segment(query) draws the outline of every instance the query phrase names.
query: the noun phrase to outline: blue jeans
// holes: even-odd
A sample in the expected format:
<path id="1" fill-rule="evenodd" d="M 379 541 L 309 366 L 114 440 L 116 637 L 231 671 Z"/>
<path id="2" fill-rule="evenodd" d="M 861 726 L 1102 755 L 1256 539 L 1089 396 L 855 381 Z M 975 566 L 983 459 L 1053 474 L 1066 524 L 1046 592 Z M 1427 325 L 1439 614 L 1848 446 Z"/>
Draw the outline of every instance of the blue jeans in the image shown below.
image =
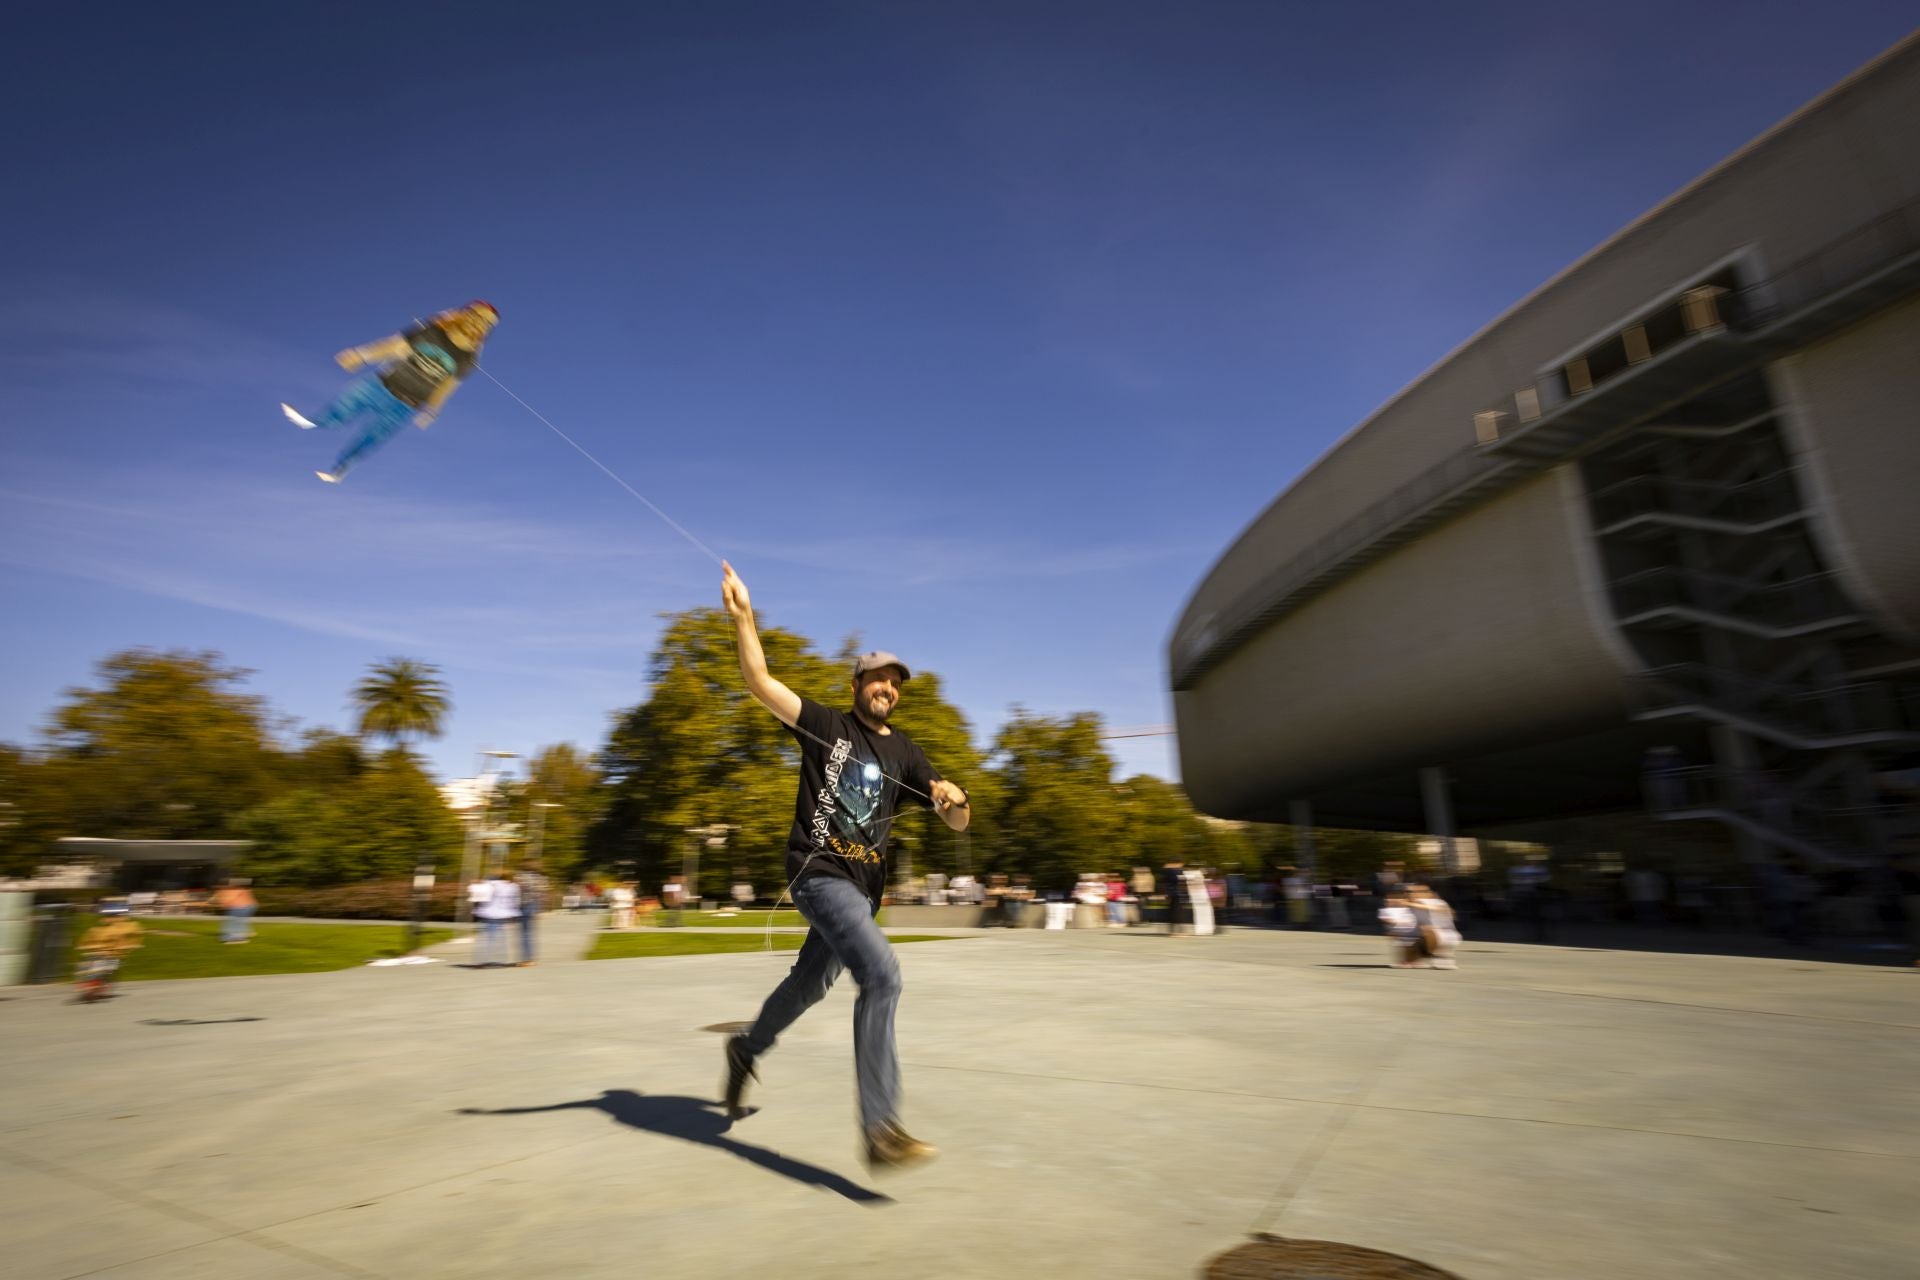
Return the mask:
<path id="1" fill-rule="evenodd" d="M 312 420 L 317 428 L 336 429 L 362 418 L 369 419 L 356 438 L 342 451 L 333 468 L 334 475 L 342 475 L 354 464 L 381 446 L 388 439 L 411 421 L 417 410 L 401 402 L 372 374 L 348 385 L 330 405 Z"/>
<path id="2" fill-rule="evenodd" d="M 523 912 L 519 918 L 521 957 L 522 962 L 532 962 L 535 958 L 535 937 L 537 921 L 537 913 L 529 910 Z"/>
<path id="3" fill-rule="evenodd" d="M 861 1121 L 867 1130 L 896 1119 L 900 1093 L 899 1069 L 894 1040 L 894 1018 L 902 986 L 899 967 L 893 950 L 874 919 L 874 907 L 859 886 L 833 875 L 804 876 L 793 888 L 793 900 L 811 928 L 789 973 L 767 1000 L 746 1038 L 746 1049 L 755 1057 L 771 1049 L 780 1034 L 825 995 L 844 967 L 851 972 L 859 988 L 854 1011 L 854 1043 Z"/>
<path id="4" fill-rule="evenodd" d="M 243 941 L 251 936 L 250 919 L 256 908 L 252 907 L 236 907 L 228 910 L 223 917 L 221 929 L 221 942 Z"/>
<path id="5" fill-rule="evenodd" d="M 504 920 L 483 918 L 477 920 L 481 930 L 473 961 L 477 964 L 505 964 L 510 962 Z"/>

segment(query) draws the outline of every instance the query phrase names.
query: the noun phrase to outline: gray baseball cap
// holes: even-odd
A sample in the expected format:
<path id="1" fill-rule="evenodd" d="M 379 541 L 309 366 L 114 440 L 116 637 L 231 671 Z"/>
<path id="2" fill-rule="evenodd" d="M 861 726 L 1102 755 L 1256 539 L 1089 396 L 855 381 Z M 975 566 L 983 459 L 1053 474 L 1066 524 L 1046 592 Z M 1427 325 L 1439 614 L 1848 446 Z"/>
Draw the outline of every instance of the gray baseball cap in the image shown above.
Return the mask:
<path id="1" fill-rule="evenodd" d="M 852 674 L 856 680 L 868 671 L 887 666 L 897 667 L 901 671 L 903 681 L 911 678 L 912 673 L 905 663 L 895 654 L 885 651 L 870 651 L 859 656 L 855 661 Z"/>

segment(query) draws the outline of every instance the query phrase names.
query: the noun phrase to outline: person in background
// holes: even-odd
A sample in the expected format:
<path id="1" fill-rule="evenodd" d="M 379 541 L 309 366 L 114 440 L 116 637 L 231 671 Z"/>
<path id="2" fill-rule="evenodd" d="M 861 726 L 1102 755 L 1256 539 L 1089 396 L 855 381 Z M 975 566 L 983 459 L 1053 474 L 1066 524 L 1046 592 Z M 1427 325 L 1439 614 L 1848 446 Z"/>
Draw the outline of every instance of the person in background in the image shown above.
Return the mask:
<path id="1" fill-rule="evenodd" d="M 1127 924 L 1128 890 L 1126 883 L 1116 871 L 1109 875 L 1106 883 L 1108 920 L 1109 928 L 1125 928 Z"/>
<path id="2" fill-rule="evenodd" d="M 507 922 L 518 919 L 520 911 L 520 890 L 508 873 L 496 870 L 486 882 L 487 897 L 476 909 L 476 917 L 481 929 L 481 943 L 476 948 L 475 963 L 486 967 L 505 966 L 512 962 L 506 935 Z"/>
<path id="3" fill-rule="evenodd" d="M 1308 877 L 1297 868 L 1289 866 L 1282 869 L 1282 892 L 1285 896 L 1289 928 L 1304 929 L 1310 927 L 1313 889 Z"/>
<path id="4" fill-rule="evenodd" d="M 634 885 L 629 882 L 615 883 L 608 891 L 609 913 L 609 927 L 616 930 L 630 929 L 633 925 L 636 896 Z"/>
<path id="5" fill-rule="evenodd" d="M 519 925 L 521 951 L 520 968 L 536 964 L 536 950 L 538 918 L 546 909 L 550 881 L 537 865 L 530 864 L 523 867 L 516 878 L 519 889 L 520 902 Z"/>
<path id="6" fill-rule="evenodd" d="M 111 994 L 112 983 L 125 957 L 142 945 L 142 926 L 130 916 L 125 899 L 103 899 L 99 904 L 100 920 L 81 937 L 78 946 L 82 959 L 76 975 L 77 1000 L 89 1003 L 108 998 Z"/>
<path id="7" fill-rule="evenodd" d="M 1156 888 L 1156 881 L 1152 868 L 1145 866 L 1136 866 L 1132 869 L 1130 886 L 1133 903 L 1132 919 L 1137 922 L 1145 920 L 1148 908 Z"/>
<path id="8" fill-rule="evenodd" d="M 467 887 L 467 897 L 470 916 L 477 922 L 480 917 L 480 909 L 486 902 L 491 891 L 491 880 L 486 878 L 473 880 Z"/>
<path id="9" fill-rule="evenodd" d="M 214 904 L 222 912 L 221 939 L 222 944 L 235 944 L 249 942 L 253 935 L 249 923 L 257 908 L 257 901 L 250 888 L 250 882 L 243 879 L 231 879 L 214 895 Z"/>
<path id="10" fill-rule="evenodd" d="M 1422 947 L 1432 968 L 1452 970 L 1457 967 L 1454 954 L 1461 941 L 1450 907 L 1433 889 L 1423 884 L 1408 885 L 1408 902 L 1416 918 Z"/>
<path id="11" fill-rule="evenodd" d="M 1020 927 L 1024 925 L 1027 905 L 1035 899 L 1036 893 L 1031 884 L 1030 876 L 1016 872 L 1013 878 L 1013 882 L 1006 892 L 1004 906 L 1008 924 L 1013 927 Z"/>
<path id="12" fill-rule="evenodd" d="M 1193 928 L 1192 905 L 1186 882 L 1184 863 L 1177 858 L 1164 864 L 1161 874 L 1161 890 L 1167 902 L 1167 936 L 1191 935 Z"/>
<path id="13" fill-rule="evenodd" d="M 1075 925 L 1079 926 L 1083 922 L 1089 927 L 1096 927 L 1106 919 L 1108 900 L 1108 893 L 1105 879 L 1097 873 L 1082 873 L 1072 891 L 1071 898 L 1075 905 Z M 1087 909 L 1083 914 L 1080 910 L 1081 906 Z"/>
<path id="14" fill-rule="evenodd" d="M 1406 887 L 1402 884 L 1393 883 L 1386 886 L 1383 904 L 1378 913 L 1382 927 L 1389 940 L 1391 962 L 1395 968 L 1413 968 L 1423 962 L 1426 953 L 1419 929 L 1418 918 L 1409 901 Z"/>

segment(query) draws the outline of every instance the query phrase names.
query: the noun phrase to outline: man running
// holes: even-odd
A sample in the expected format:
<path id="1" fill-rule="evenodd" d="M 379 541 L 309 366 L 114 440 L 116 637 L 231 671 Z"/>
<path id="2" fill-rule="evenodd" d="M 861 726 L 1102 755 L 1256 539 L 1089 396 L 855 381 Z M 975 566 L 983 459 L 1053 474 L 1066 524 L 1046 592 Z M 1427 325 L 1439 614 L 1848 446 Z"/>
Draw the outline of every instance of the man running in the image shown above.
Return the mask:
<path id="1" fill-rule="evenodd" d="M 854 1042 L 861 1120 L 869 1165 L 900 1166 L 931 1158 L 937 1149 L 906 1134 L 898 1119 L 900 1086 L 893 1025 L 901 986 L 898 962 L 875 918 L 885 886 L 885 850 L 902 796 L 932 807 L 955 832 L 969 825 L 969 797 L 964 789 L 940 777 L 911 738 L 887 724 L 911 672 L 898 657 L 881 651 L 863 654 L 852 668 L 852 710 L 840 712 L 799 696 L 769 674 L 745 583 L 724 562 L 723 599 L 734 624 L 741 671 L 748 691 L 797 736 L 801 752 L 800 780 L 786 859 L 793 901 L 811 927 L 793 967 L 765 1003 L 750 1031 L 726 1041 L 725 1103 L 730 1116 L 740 1119 L 752 1065 L 803 1012 L 822 998 L 844 967 L 860 986 L 854 1012 Z"/>

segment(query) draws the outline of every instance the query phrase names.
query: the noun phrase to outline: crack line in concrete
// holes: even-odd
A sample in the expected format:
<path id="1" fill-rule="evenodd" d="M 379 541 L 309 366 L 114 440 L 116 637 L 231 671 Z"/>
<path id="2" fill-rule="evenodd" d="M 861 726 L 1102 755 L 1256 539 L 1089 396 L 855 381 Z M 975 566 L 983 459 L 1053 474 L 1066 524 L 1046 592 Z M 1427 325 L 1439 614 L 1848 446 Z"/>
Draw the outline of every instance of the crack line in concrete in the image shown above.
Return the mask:
<path id="1" fill-rule="evenodd" d="M 1407 1040 L 1396 1036 L 1372 1071 L 1350 1089 L 1347 1098 L 1334 1105 L 1335 1109 L 1322 1124 L 1320 1131 L 1296 1160 L 1286 1179 L 1265 1208 L 1248 1227 L 1248 1234 L 1253 1235 L 1282 1217 L 1356 1111 L 1366 1105 L 1366 1099 L 1395 1062 Z"/>
<path id="2" fill-rule="evenodd" d="M 378 1275 L 350 1264 L 192 1210 L 78 1170 L 74 1170 L 1 1146 L 0 1155 L 20 1166 L 157 1213 L 218 1233 L 215 1240 L 199 1241 L 194 1244 L 69 1275 L 65 1280 L 77 1280 L 155 1257 L 237 1238 L 255 1246 L 290 1256 L 339 1275 L 384 1280 Z"/>

